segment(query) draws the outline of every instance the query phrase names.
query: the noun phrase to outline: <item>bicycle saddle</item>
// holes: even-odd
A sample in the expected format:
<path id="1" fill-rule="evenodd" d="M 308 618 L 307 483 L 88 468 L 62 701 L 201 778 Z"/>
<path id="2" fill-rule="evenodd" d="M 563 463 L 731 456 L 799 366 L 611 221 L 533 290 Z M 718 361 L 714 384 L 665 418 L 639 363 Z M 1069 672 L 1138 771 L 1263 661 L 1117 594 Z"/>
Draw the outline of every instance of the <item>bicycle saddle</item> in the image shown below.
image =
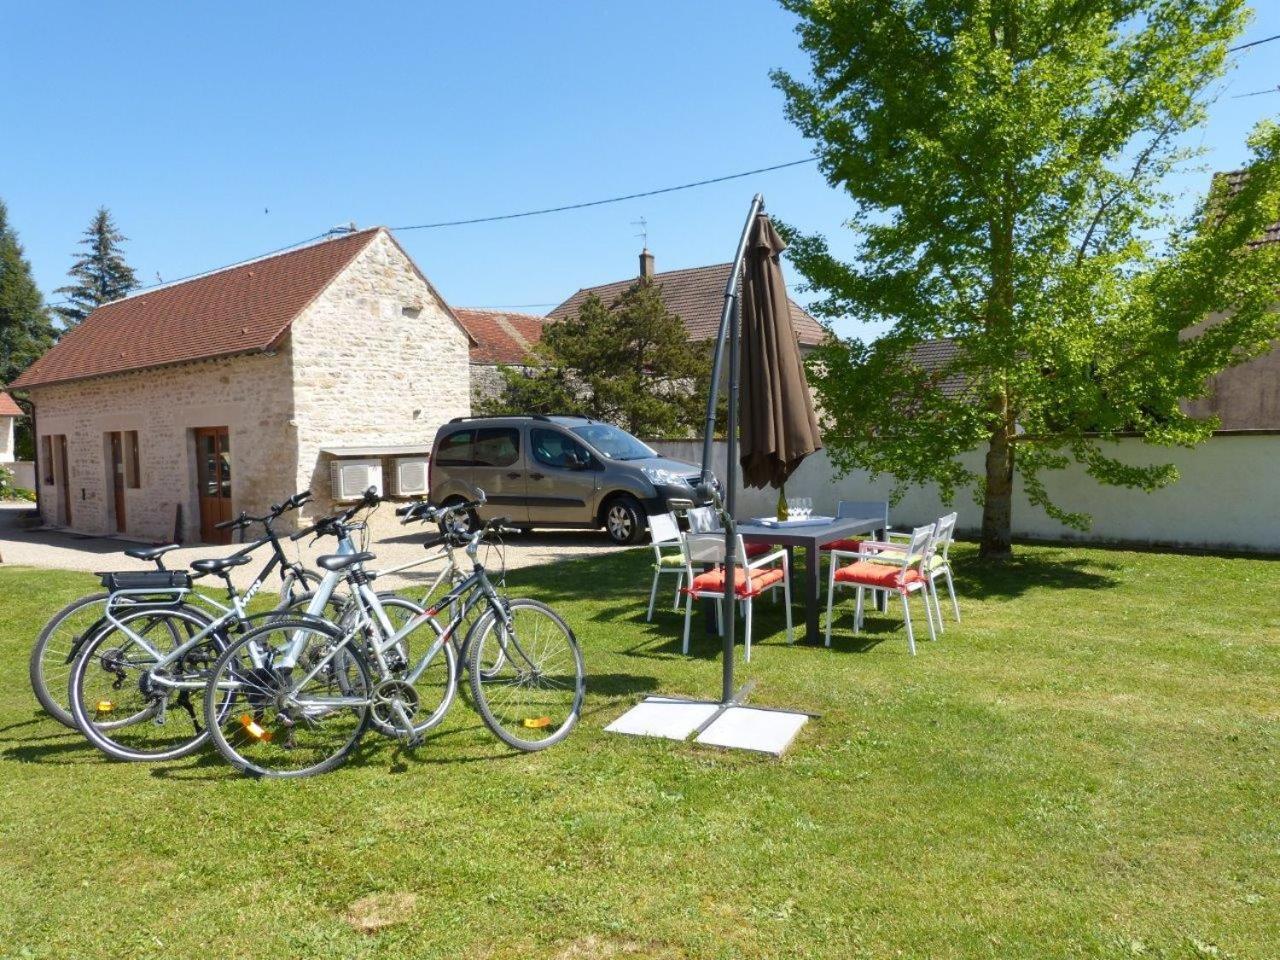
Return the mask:
<path id="1" fill-rule="evenodd" d="M 376 555 L 369 552 L 358 552 L 353 554 L 342 554 L 321 556 L 317 558 L 317 565 L 326 570 L 331 572 L 343 570 L 355 564 L 370 561 L 376 559 Z"/>
<path id="2" fill-rule="evenodd" d="M 168 552 L 179 548 L 179 544 L 169 544 L 160 546 L 131 548 L 124 551 L 125 556 L 144 561 L 151 561 Z"/>
<path id="3" fill-rule="evenodd" d="M 237 566 L 249 563 L 251 558 L 246 555 L 234 555 L 224 558 L 218 558 L 202 559 L 194 561 L 190 565 L 193 570 L 203 574 L 218 574 Z"/>

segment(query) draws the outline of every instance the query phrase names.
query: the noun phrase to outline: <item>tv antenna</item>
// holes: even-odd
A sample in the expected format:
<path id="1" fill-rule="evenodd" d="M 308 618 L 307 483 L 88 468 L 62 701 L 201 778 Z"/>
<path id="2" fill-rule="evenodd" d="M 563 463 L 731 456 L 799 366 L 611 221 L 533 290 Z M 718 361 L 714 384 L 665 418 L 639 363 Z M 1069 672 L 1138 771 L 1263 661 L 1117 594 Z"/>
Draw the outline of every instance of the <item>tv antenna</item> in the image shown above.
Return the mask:
<path id="1" fill-rule="evenodd" d="M 633 236 L 642 237 L 644 249 L 647 249 L 647 221 L 645 217 L 641 216 L 637 221 L 632 221 L 631 225 L 641 227 L 640 232 Z"/>

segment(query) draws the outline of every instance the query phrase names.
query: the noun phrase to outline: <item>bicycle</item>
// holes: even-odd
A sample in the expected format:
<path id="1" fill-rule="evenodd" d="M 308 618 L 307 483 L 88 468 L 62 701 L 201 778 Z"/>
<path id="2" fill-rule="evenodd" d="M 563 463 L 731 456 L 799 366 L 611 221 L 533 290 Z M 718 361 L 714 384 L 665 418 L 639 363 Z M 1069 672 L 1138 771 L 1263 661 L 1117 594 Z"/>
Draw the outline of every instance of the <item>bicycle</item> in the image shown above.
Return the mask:
<path id="1" fill-rule="evenodd" d="M 265 624 L 235 641 L 217 660 L 205 692 L 205 720 L 217 750 L 240 771 L 263 777 L 301 777 L 328 771 L 344 762 L 371 726 L 415 745 L 420 741 L 422 702 L 414 681 L 434 664 L 446 664 L 443 697 L 426 720 L 438 723 L 453 701 L 458 679 L 450 637 L 478 603 L 488 606 L 468 632 L 471 684 L 477 707 L 487 726 L 503 741 L 520 750 L 540 750 L 564 739 L 577 723 L 585 690 L 583 660 L 571 628 L 547 605 L 527 599 L 506 600 L 498 595 L 476 554 L 485 536 L 504 527 L 505 519 L 491 520 L 473 534 L 457 528 L 459 516 L 483 504 L 481 499 L 440 511 L 425 507 L 454 546 L 465 546 L 474 570 L 435 604 L 391 635 L 369 639 L 363 628 L 372 621 L 377 600 L 363 565 L 376 557 L 367 550 L 323 556 L 317 562 L 336 579 L 345 577 L 360 605 L 360 616 L 344 629 L 312 618 L 284 619 Z M 425 625 L 435 636 L 426 653 L 397 672 L 388 654 L 403 650 Z M 317 532 L 340 533 L 342 517 L 322 521 Z M 435 618 L 446 606 L 456 610 L 446 626 Z"/>
<path id="2" fill-rule="evenodd" d="M 77 728 L 70 707 L 68 682 L 74 658 L 84 643 L 108 626 L 104 616 L 108 593 L 95 593 L 74 601 L 55 614 L 42 629 L 33 646 L 29 659 L 29 678 L 34 694 L 44 711 L 67 727 Z M 259 591 L 273 570 L 279 567 L 281 579 L 281 608 L 292 606 L 303 594 L 296 589 L 301 585 L 304 591 L 320 580 L 319 575 L 306 569 L 300 562 L 288 558 L 272 526 L 273 522 L 286 512 L 300 507 L 311 499 L 311 491 L 304 491 L 273 507 L 265 517 L 249 517 L 245 512 L 235 519 L 216 524 L 218 529 L 242 530 L 259 523 L 265 527 L 265 536 L 243 547 L 236 555 L 249 555 L 265 545 L 271 544 L 272 556 L 243 599 L 246 603 Z M 167 572 L 163 555 L 180 547 L 177 543 L 162 546 L 133 548 L 123 551 L 126 556 L 155 564 L 158 572 Z M 207 595 L 196 593 L 196 598 L 224 615 L 230 609 Z"/>

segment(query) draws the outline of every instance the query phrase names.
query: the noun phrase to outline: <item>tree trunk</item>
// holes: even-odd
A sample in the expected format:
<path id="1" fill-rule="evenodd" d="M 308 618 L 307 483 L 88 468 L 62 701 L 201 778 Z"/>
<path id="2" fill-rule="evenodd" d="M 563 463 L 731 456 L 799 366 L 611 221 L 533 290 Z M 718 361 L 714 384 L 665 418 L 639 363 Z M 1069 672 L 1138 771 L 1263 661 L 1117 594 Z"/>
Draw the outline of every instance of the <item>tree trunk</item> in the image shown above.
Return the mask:
<path id="1" fill-rule="evenodd" d="M 1011 506 L 1013 486 L 1014 454 L 1010 428 L 1003 423 L 992 432 L 986 456 L 986 477 L 980 548 L 980 558 L 990 560 L 1003 560 L 1011 557 Z"/>

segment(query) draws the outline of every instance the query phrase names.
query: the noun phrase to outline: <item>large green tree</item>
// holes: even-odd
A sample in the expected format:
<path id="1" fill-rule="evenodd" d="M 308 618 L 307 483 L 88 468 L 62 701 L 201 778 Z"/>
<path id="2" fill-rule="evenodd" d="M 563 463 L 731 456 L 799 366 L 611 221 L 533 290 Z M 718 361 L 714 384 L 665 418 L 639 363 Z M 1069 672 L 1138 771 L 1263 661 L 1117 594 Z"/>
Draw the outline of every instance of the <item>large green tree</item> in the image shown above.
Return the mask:
<path id="1" fill-rule="evenodd" d="M 15 231 L 9 222 L 7 206 L 0 200 L 0 388 L 10 382 L 53 343 L 53 329 L 40 292 L 34 280 Z M 31 459 L 33 450 L 29 418 L 19 422 L 16 431 L 17 454 L 23 459 Z M 30 407 L 20 394 L 15 398 L 30 413 Z"/>
<path id="2" fill-rule="evenodd" d="M 502 393 L 480 407 L 485 414 L 576 413 L 611 422 L 641 437 L 684 434 L 697 425 L 710 377 L 710 352 L 707 345 L 690 343 L 682 319 L 666 310 L 659 284 L 639 280 L 609 305 L 592 293 L 573 317 L 545 324 L 541 341 L 534 347 L 527 367 L 504 367 Z"/>
<path id="3" fill-rule="evenodd" d="M 125 296 L 138 285 L 135 274 L 123 255 L 122 245 L 127 239 L 116 227 L 107 208 L 99 207 L 79 243 L 88 249 L 76 256 L 68 275 L 73 282 L 54 291 L 65 296 L 65 302 L 54 309 L 67 328 L 75 326 L 99 306 Z"/>
<path id="4" fill-rule="evenodd" d="M 1265 350 L 1278 331 L 1273 305 L 1280 250 L 1248 243 L 1280 217 L 1280 133 L 1268 124 L 1254 132 L 1247 177 L 1221 182 L 1190 219 L 1174 221 L 1166 176 L 1194 153 L 1187 147 L 1249 15 L 1243 0 L 781 0 L 799 18 L 798 33 L 813 70 L 805 79 L 775 71 L 791 120 L 814 141 L 825 178 L 853 199 L 854 260 L 835 257 L 823 238 L 791 231 L 791 258 L 820 294 L 819 313 L 887 322 L 889 333 L 873 342 L 831 339 L 815 356 L 816 389 L 827 419 L 825 439 L 837 467 L 892 474 L 904 485 L 935 483 L 947 498 L 971 485 L 983 506 L 982 553 L 997 559 L 1011 550 L 1011 502 L 1016 472 L 1030 500 L 1070 526 L 1087 527 L 1089 516 L 1065 511 L 1047 499 L 1043 475 L 1077 460 L 1099 482 L 1152 490 L 1177 479 L 1172 465 L 1130 466 L 1115 457 L 1108 441 L 1128 431 L 1158 445 L 1191 445 L 1209 436 L 1215 422 L 1186 417 L 1179 401 L 1204 394 L 1206 377 Z M 985 467 L 972 473 L 956 457 L 985 448 Z"/>

